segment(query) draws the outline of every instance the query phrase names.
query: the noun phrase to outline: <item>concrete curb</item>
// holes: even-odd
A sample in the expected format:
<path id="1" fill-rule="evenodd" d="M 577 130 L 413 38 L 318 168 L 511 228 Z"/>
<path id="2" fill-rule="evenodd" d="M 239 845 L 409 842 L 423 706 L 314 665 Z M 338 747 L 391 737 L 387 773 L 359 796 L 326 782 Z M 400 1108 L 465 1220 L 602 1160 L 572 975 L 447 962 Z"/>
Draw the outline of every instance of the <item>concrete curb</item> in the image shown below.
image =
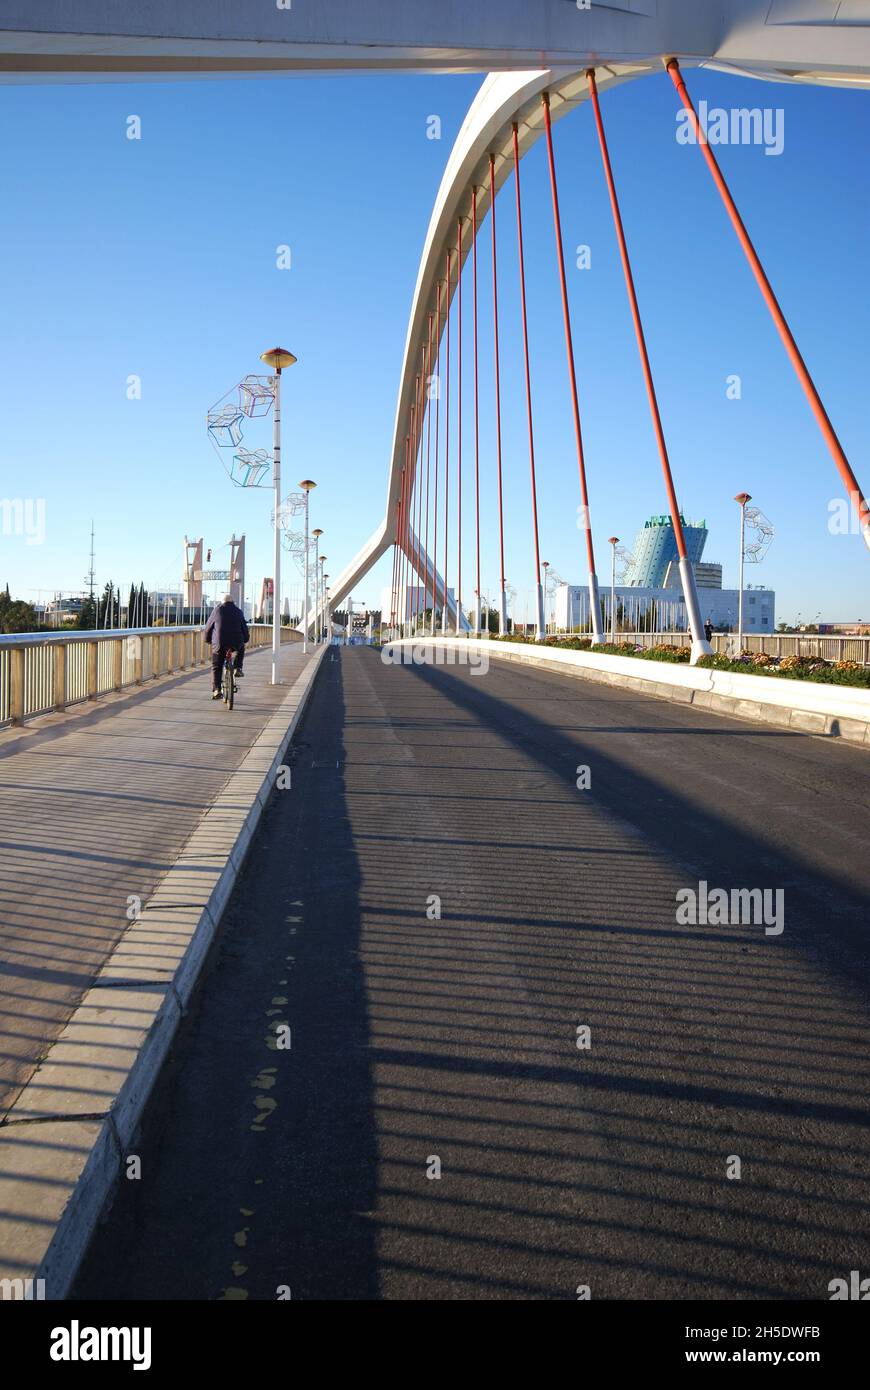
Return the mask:
<path id="1" fill-rule="evenodd" d="M 0 1278 L 44 1280 L 45 1297 L 54 1300 L 66 1298 L 103 1209 L 125 1165 L 146 1104 L 185 1011 L 290 742 L 296 730 L 328 647 L 322 646 L 296 681 L 185 845 L 175 863 L 126 932 L 62 1032 L 14 1104 L 0 1133 Z"/>
<path id="2" fill-rule="evenodd" d="M 870 690 L 845 686 L 834 686 L 624 657 L 538 646 L 497 642 L 484 639 L 436 637 L 437 647 L 486 654 L 489 658 L 517 662 L 577 678 L 593 680 L 735 718 L 798 732 L 841 739 L 851 744 L 870 748 Z M 432 639 L 400 639 L 384 647 L 431 646 Z"/>

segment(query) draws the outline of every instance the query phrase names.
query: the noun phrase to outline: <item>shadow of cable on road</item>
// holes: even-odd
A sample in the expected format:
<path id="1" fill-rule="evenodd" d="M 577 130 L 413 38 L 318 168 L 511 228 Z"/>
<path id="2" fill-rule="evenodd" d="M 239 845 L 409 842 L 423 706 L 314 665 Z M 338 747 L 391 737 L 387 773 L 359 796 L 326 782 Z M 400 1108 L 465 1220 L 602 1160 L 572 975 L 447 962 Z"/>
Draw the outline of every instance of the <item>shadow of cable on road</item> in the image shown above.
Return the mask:
<path id="1" fill-rule="evenodd" d="M 342 736 L 344 709 L 340 661 L 327 658 L 292 748 L 292 786 L 273 792 L 191 1009 L 145 1117 L 141 1142 L 142 1179 L 121 1184 L 113 1208 L 91 1246 L 73 1295 L 77 1298 L 213 1299 L 369 1299 L 379 1293 L 372 1232 L 367 1216 L 373 1205 L 376 1154 L 363 980 L 359 957 L 359 869 L 344 798 Z"/>
<path id="2" fill-rule="evenodd" d="M 801 743 L 823 758 L 826 752 L 854 758 L 858 777 L 866 756 L 863 750 L 829 744 L 802 733 L 762 729 L 698 710 L 696 726 L 684 723 L 599 725 L 585 723 L 576 678 L 545 672 L 561 683 L 565 700 L 576 699 L 577 720 L 566 724 L 561 712 L 548 721 L 493 695 L 480 678 L 458 677 L 449 669 L 418 665 L 408 668 L 436 688 L 462 711 L 490 725 L 548 771 L 565 780 L 573 756 L 597 770 L 592 792 L 595 802 L 649 839 L 657 849 L 688 871 L 684 882 L 690 886 L 692 870 L 709 883 L 729 889 L 759 884 L 785 888 L 788 905 L 788 924 L 780 943 L 828 969 L 864 1003 L 870 1005 L 870 892 L 860 890 L 843 878 L 835 878 L 807 864 L 797 851 L 767 837 L 767 826 L 757 807 L 730 802 L 715 777 L 725 765 L 711 761 L 705 770 L 712 775 L 709 795 L 690 783 L 697 766 L 670 787 L 653 778 L 651 768 L 632 761 L 618 746 L 608 753 L 591 740 L 635 733 L 655 739 L 695 736 L 749 740 L 750 761 L 760 754 L 754 743 L 762 741 L 779 756 Z M 746 823 L 739 827 L 727 811 L 744 810 Z M 715 926 L 700 928 L 705 940 L 715 939 Z M 633 705 L 644 696 L 616 694 Z M 863 783 L 864 802 L 857 816 L 870 811 Z M 685 937 L 687 929 L 674 927 L 675 934 Z M 763 781 L 763 767 L 757 767 L 757 777 Z M 502 669 L 496 659 L 490 669 Z M 870 851 L 870 829 L 865 846 Z"/>
<path id="3" fill-rule="evenodd" d="M 379 1131 L 391 1147 L 381 1171 L 380 1257 L 390 1296 L 572 1296 L 573 1280 L 591 1274 L 596 1297 L 826 1297 L 827 1280 L 870 1254 L 854 1223 L 867 1213 L 868 1081 L 866 1064 L 868 896 L 862 866 L 849 885 L 801 854 L 824 825 L 825 797 L 834 808 L 836 786 L 827 786 L 806 825 L 779 839 L 763 797 L 739 799 L 741 767 L 752 763 L 761 779 L 792 747 L 807 777 L 843 752 L 815 740 L 771 738 L 708 715 L 667 712 L 645 739 L 668 743 L 668 758 L 648 761 L 609 734 L 637 721 L 639 697 L 626 699 L 611 731 L 590 715 L 575 682 L 504 670 L 504 682 L 424 666 L 383 668 L 369 663 L 382 710 L 347 732 L 359 764 L 351 800 L 359 855 L 394 864 L 397 872 L 368 905 L 365 945 Z M 745 925 L 677 927 L 674 890 L 701 878 L 721 887 L 784 887 L 788 918 L 782 938 Z M 415 928 L 402 883 L 402 862 L 420 856 L 445 904 L 441 930 Z M 445 1155 L 446 1182 L 422 1195 L 407 1139 Z M 416 752 L 416 768 L 386 774 L 377 738 L 382 724 Z M 699 738 L 680 743 L 686 724 L 701 734 L 708 722 L 713 735 L 732 734 L 728 765 L 711 765 Z M 589 1024 L 596 1044 L 579 1059 L 571 1038 L 577 1018 Z M 591 792 L 574 790 L 574 769 L 583 762 L 594 769 Z M 742 1154 L 743 1181 L 726 1181 L 726 1158 Z"/>

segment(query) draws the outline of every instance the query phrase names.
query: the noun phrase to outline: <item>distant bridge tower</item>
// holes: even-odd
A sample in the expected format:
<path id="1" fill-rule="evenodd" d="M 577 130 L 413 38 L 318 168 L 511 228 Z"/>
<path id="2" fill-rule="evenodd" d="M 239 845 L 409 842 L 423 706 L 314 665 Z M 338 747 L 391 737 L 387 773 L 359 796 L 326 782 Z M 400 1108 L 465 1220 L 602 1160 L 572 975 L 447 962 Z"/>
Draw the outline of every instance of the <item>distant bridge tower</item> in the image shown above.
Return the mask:
<path id="1" fill-rule="evenodd" d="M 245 588 L 245 538 L 244 533 L 240 538 L 232 537 L 230 543 L 229 584 L 229 590 L 236 605 L 241 609 L 243 608 Z"/>
<path id="2" fill-rule="evenodd" d="M 272 618 L 272 606 L 274 591 L 274 586 L 272 578 L 268 577 L 263 579 L 261 592 L 259 618 L 259 622 L 271 622 Z"/>
<path id="3" fill-rule="evenodd" d="M 203 554 L 203 538 L 191 542 L 185 535 L 184 544 L 183 605 L 185 609 L 198 609 L 202 603 L 202 576 Z"/>

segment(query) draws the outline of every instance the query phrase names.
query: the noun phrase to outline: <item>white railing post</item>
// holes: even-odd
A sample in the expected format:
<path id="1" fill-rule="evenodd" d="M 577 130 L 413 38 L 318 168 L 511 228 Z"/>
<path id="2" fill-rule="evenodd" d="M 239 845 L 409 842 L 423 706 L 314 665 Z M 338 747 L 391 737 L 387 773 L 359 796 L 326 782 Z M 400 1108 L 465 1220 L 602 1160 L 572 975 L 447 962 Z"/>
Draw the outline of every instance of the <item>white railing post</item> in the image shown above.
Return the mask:
<path id="1" fill-rule="evenodd" d="M 25 711 L 24 686 L 25 654 L 25 647 L 14 647 L 10 653 L 10 717 L 13 724 L 20 724 L 24 721 Z"/>
<path id="2" fill-rule="evenodd" d="M 87 648 L 87 683 L 86 694 L 88 699 L 95 700 L 97 696 L 98 678 L 98 639 L 89 640 Z"/>
<path id="3" fill-rule="evenodd" d="M 66 707 L 66 682 L 67 642 L 57 642 L 54 647 L 53 660 L 53 706 L 56 711 L 64 711 Z"/>

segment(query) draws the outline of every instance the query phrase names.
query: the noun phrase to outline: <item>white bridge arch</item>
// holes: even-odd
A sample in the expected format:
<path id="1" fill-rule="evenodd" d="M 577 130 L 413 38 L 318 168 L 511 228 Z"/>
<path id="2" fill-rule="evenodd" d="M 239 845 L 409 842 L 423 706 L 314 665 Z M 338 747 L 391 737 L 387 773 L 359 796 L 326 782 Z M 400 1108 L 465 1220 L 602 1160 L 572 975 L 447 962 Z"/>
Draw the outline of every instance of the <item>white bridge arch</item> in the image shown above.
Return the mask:
<path id="1" fill-rule="evenodd" d="M 396 509 L 401 486 L 408 418 L 415 394 L 421 344 L 426 340 L 430 312 L 435 319 L 438 283 L 442 281 L 447 250 L 454 250 L 458 220 L 463 222 L 462 264 L 471 253 L 471 203 L 472 187 L 477 187 L 478 229 L 490 207 L 489 160 L 493 154 L 496 194 L 513 170 L 512 128 L 517 123 L 519 152 L 521 159 L 545 132 L 541 94 L 548 91 L 553 124 L 588 98 L 588 83 L 583 71 L 550 69 L 532 72 L 489 74 L 473 102 L 451 151 L 433 208 L 421 258 L 405 342 L 388 473 L 385 516 L 376 530 L 331 587 L 331 607 L 338 607 L 396 540 Z M 419 536 L 412 529 L 409 555 L 420 580 L 430 589 L 434 578 L 439 592 L 443 581 Z M 658 60 L 598 70 L 599 91 L 662 68 Z M 442 323 L 457 288 L 458 274 L 451 279 L 450 300 L 441 295 Z M 418 460 L 411 460 L 412 482 Z M 455 619 L 455 605 L 449 604 L 450 615 Z"/>
<path id="2" fill-rule="evenodd" d="M 496 193 L 513 171 L 512 128 L 517 123 L 519 152 L 521 159 L 545 132 L 541 93 L 548 92 L 553 123 L 589 98 L 589 86 L 584 69 L 550 69 L 531 72 L 489 74 L 473 102 L 450 154 L 430 218 L 412 302 L 402 364 L 388 474 L 385 515 L 379 526 L 331 586 L 330 606 L 337 609 L 396 540 L 396 510 L 400 492 L 410 408 L 414 400 L 421 344 L 425 342 L 429 313 L 435 318 L 437 284 L 442 282 L 447 249 L 455 250 L 458 219 L 463 222 L 463 263 L 471 252 L 472 237 L 464 234 L 471 225 L 471 192 L 477 186 L 478 229 L 490 207 L 488 174 L 490 153 L 494 154 Z M 626 81 L 663 70 L 663 56 L 595 67 L 599 93 Z M 420 538 L 410 529 L 409 562 L 428 591 L 435 579 L 437 593 L 443 589 L 443 580 Z M 826 85 L 845 85 L 841 72 L 750 72 L 745 75 L 772 77 L 779 81 L 813 81 Z M 870 4 L 867 0 L 867 25 L 861 35 L 863 71 L 870 75 Z M 804 31 L 801 58 L 806 65 L 815 35 L 813 26 Z M 735 70 L 713 60 L 683 59 L 682 67 L 707 66 Z M 458 276 L 452 277 L 451 296 L 456 293 Z M 419 460 L 411 459 L 412 482 Z M 449 616 L 455 621 L 455 604 L 449 604 Z M 442 295 L 442 316 L 449 301 Z"/>

